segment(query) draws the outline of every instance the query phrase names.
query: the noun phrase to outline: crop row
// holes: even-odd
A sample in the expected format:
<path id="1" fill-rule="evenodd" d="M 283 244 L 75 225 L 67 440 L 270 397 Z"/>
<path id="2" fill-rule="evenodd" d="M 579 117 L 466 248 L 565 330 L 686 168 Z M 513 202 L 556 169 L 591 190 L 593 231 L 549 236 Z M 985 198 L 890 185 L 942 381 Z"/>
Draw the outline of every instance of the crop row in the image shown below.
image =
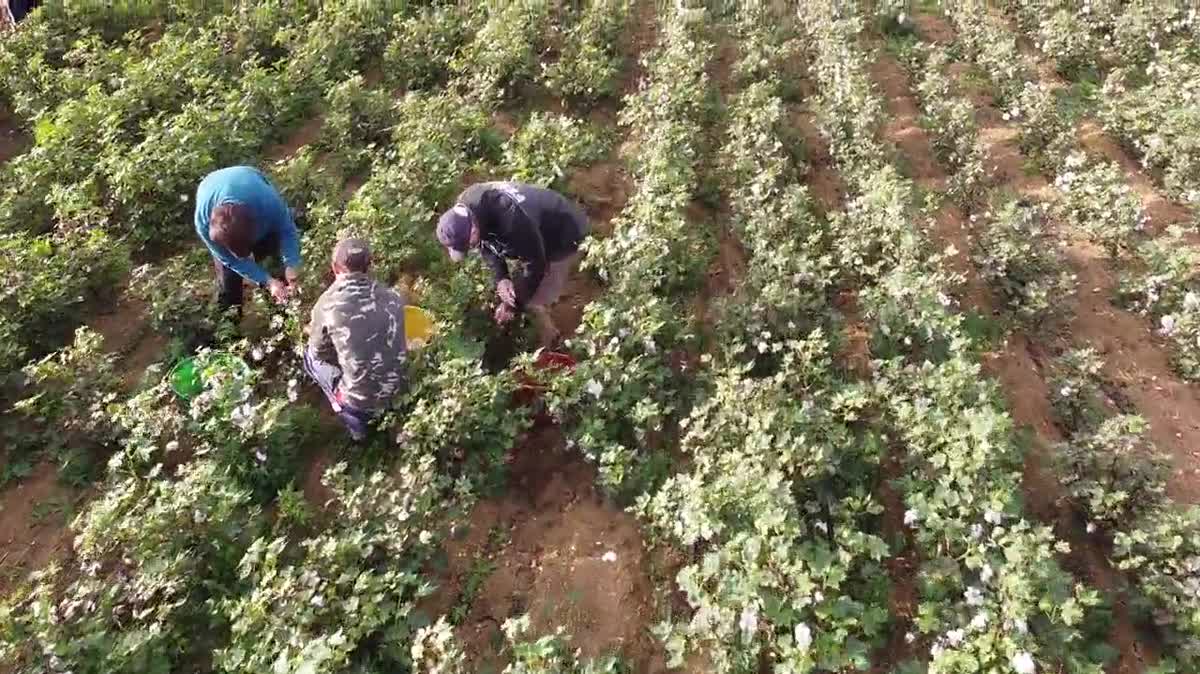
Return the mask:
<path id="1" fill-rule="evenodd" d="M 1197 664 L 1194 583 L 1199 538 L 1195 508 L 1182 508 L 1165 497 L 1170 462 L 1149 443 L 1147 422 L 1137 416 L 1120 414 L 1108 416 L 1100 375 L 1103 363 L 1096 351 L 1086 348 L 1066 352 L 1054 363 L 1050 385 L 1056 421 L 1069 439 L 1054 448 L 1055 463 L 1074 507 L 1087 520 L 1087 531 L 1113 540 L 1110 557 L 1116 567 L 1131 572 L 1127 577 L 1140 617 L 1158 626 L 1171 650 L 1160 664 L 1164 671 L 1192 669 Z M 1190 289 L 1191 271 L 1185 267 L 1197 255 L 1176 230 L 1163 237 L 1142 242 L 1137 248 L 1143 265 L 1131 266 L 1121 290 L 1125 300 L 1148 312 L 1156 305 L 1181 313 Z M 1021 114 L 1011 116 L 1020 125 L 1022 150 L 1038 153 L 1067 172 L 1087 161 L 1074 146 L 1071 125 L 1042 84 L 1025 84 Z M 1056 187 L 1067 193 L 1055 215 L 1066 225 L 1083 228 L 1073 204 L 1089 204 L 1106 212 L 1090 219 L 1113 232 L 1112 219 L 1121 217 L 1120 201 L 1131 202 L 1123 211 L 1136 214 L 1137 206 L 1116 169 L 1101 165 L 1111 176 L 1102 190 L 1094 179 L 1082 199 L 1069 194 L 1081 186 L 1073 180 L 1056 180 Z M 1061 272 L 1053 256 L 1010 248 L 1008 272 L 998 278 L 1002 292 L 1012 299 L 1012 290 L 1023 288 L 1027 307 L 1031 279 L 1055 280 Z M 1044 208 L 1038 205 L 1007 205 L 983 236 L 995 236 L 997 226 L 1006 232 L 1016 212 L 1024 212 L 1020 219 L 1034 224 L 1045 220 Z M 1001 24 L 951 12 L 961 33 L 991 33 L 992 44 L 1012 39 Z M 945 64 L 931 58 L 926 67 L 940 67 Z M 1136 215 L 1126 215 L 1125 221 L 1136 221 Z"/>
<path id="2" fill-rule="evenodd" d="M 1200 17 L 1194 8 L 1170 5 L 1154 6 L 1134 2 L 1123 6 L 1080 6 L 1065 2 L 1047 3 L 1026 1 L 1009 2 L 1019 24 L 1039 49 L 1066 77 L 1104 78 L 1098 96 L 1098 114 L 1106 130 L 1133 152 L 1147 170 L 1152 171 L 1167 194 L 1200 214 L 1200 150 L 1195 141 L 1200 125 L 1200 51 Z"/>
<path id="3" fill-rule="evenodd" d="M 846 207 L 846 236 L 864 259 L 857 267 L 868 274 L 858 298 L 865 318 L 872 322 L 872 395 L 883 431 L 881 441 L 895 447 L 903 467 L 898 486 L 906 508 L 904 519 L 921 562 L 917 580 L 919 598 L 911 639 L 928 649 L 929 672 L 1024 671 L 1062 666 L 1074 669 L 1090 667 L 1081 629 L 1089 607 L 1098 603 L 1097 593 L 1075 584 L 1056 562 L 1065 545 L 1045 527 L 1032 523 L 1021 514 L 1020 469 L 1021 453 L 994 383 L 982 376 L 975 346 L 948 292 L 954 283 L 919 225 L 929 217 L 914 209 L 913 187 L 886 164 L 887 149 L 875 141 L 883 105 L 869 82 L 866 57 L 859 43 L 862 17 L 834 18 L 827 15 L 811 24 L 815 53 L 813 75 L 821 85 L 818 104 L 836 165 L 849 182 L 851 198 Z"/>

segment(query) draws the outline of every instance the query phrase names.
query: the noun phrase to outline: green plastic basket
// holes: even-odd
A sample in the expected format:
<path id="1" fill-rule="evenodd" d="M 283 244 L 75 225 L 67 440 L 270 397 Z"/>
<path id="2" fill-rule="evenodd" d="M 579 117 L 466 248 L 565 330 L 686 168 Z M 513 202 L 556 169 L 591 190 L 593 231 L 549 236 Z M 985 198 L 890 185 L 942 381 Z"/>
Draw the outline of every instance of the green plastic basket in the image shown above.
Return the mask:
<path id="1" fill-rule="evenodd" d="M 200 367 L 196 357 L 189 357 L 181 360 L 174 366 L 168 375 L 170 385 L 176 394 L 186 400 L 190 400 L 203 391 L 205 380 L 204 368 Z M 240 358 L 228 353 L 218 353 L 210 356 L 208 368 L 214 365 L 225 365 L 249 374 L 249 366 Z"/>

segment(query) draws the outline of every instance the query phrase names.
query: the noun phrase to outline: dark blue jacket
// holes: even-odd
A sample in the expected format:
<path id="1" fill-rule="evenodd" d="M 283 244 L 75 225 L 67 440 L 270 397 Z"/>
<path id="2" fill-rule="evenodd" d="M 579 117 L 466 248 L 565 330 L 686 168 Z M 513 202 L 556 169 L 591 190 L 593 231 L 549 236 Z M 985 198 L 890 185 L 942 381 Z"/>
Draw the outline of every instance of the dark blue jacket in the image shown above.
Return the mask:
<path id="1" fill-rule="evenodd" d="M 515 288 L 518 306 L 523 306 L 542 281 L 548 263 L 561 260 L 575 253 L 589 231 L 586 216 L 577 204 L 555 191 L 532 185 L 512 182 L 486 182 L 473 185 L 460 194 L 458 201 L 469 209 L 480 230 L 480 250 L 485 261 L 492 269 L 497 282 L 510 278 L 507 260 L 512 259 L 525 263 L 525 272 Z"/>

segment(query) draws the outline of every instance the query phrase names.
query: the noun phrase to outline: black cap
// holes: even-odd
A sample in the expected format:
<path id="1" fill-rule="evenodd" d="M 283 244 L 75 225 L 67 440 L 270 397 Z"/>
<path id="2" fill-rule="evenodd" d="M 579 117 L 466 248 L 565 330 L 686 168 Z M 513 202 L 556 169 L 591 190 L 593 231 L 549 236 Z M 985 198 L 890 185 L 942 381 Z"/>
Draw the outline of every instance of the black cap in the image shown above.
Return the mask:
<path id="1" fill-rule="evenodd" d="M 368 269 L 371 258 L 370 248 L 366 241 L 358 238 L 347 238 L 338 242 L 333 252 L 333 263 L 351 272 L 364 272 Z"/>

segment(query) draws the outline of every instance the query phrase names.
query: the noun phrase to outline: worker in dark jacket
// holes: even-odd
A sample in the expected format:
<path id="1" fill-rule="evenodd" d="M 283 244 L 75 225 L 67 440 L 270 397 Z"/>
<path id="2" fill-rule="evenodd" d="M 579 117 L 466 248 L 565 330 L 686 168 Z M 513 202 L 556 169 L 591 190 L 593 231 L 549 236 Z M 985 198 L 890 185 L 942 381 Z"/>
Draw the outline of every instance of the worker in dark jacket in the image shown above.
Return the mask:
<path id="1" fill-rule="evenodd" d="M 213 256 L 218 289 L 218 303 L 221 309 L 236 307 L 240 310 L 243 300 L 243 278 L 268 291 L 277 302 L 285 302 L 297 280 L 301 259 L 299 235 L 290 210 L 283 198 L 266 176 L 251 166 L 236 166 L 215 171 L 204 178 L 197 190 L 194 223 L 198 235 Z M 280 258 L 285 266 L 284 279 L 273 278 L 258 262 L 268 257 Z"/>
<path id="2" fill-rule="evenodd" d="M 386 409 L 403 384 L 406 350 L 404 311 L 406 301 L 399 293 L 369 277 L 370 249 L 364 240 L 349 238 L 338 243 L 334 251 L 332 265 L 335 279 L 314 306 L 309 331 L 309 340 L 304 359 L 305 369 L 325 393 L 333 409 L 356 441 L 365 437 L 370 419 L 380 411 Z"/>
<path id="3" fill-rule="evenodd" d="M 470 249 L 478 247 L 485 261 L 492 269 L 500 302 L 494 316 L 498 324 L 505 324 L 520 311 L 528 312 L 535 322 L 541 344 L 548 347 L 558 341 L 559 333 L 549 314 L 549 309 L 559 298 L 564 290 L 573 265 L 579 257 L 579 246 L 589 231 L 586 216 L 578 205 L 553 190 L 514 182 L 485 182 L 470 186 L 459 196 L 456 204 L 440 217 L 437 228 L 437 238 L 454 261 L 462 261 Z M 515 260 L 523 265 L 523 271 L 514 283 L 510 274 L 508 260 Z"/>
<path id="4" fill-rule="evenodd" d="M 14 25 L 24 19 L 27 15 L 41 4 L 40 0 L 0 0 L 0 28 L 10 24 Z"/>

